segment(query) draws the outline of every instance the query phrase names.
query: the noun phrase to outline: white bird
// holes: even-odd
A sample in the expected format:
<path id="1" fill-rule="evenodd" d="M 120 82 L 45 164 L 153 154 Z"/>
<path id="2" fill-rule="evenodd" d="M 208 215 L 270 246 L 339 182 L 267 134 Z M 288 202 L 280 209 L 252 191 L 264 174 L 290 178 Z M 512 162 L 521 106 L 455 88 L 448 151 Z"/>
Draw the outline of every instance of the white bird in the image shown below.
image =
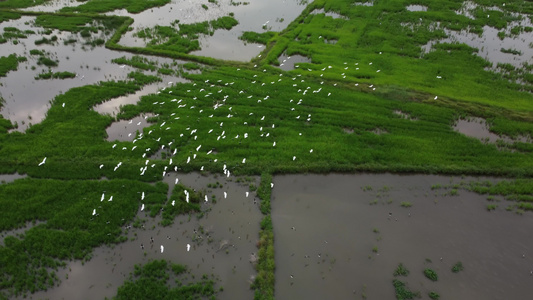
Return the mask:
<path id="1" fill-rule="evenodd" d="M 171 204 L 173 206 L 175 206 L 175 200 L 173 200 Z"/>
<path id="2" fill-rule="evenodd" d="M 101 203 L 103 201 L 105 197 L 105 193 L 103 193 L 101 197 Z"/>
<path id="3" fill-rule="evenodd" d="M 179 180 L 177 177 L 175 180 L 175 184 L 176 184 L 180 181 Z"/>
<path id="4" fill-rule="evenodd" d="M 247 198 L 249 196 L 249 192 L 247 190 L 245 194 L 246 196 Z"/>
<path id="5" fill-rule="evenodd" d="M 207 201 L 208 203 L 208 198 L 206 194 L 204 197 L 206 203 Z"/>
<path id="6" fill-rule="evenodd" d="M 144 209 L 144 204 L 142 204 L 141 209 L 142 212 Z"/>
<path id="7" fill-rule="evenodd" d="M 184 192 L 186 196 L 186 202 L 189 203 L 189 194 L 187 190 L 184 190 Z"/>
<path id="8" fill-rule="evenodd" d="M 274 187 L 274 183 L 271 183 L 271 188 L 273 188 Z"/>
<path id="9" fill-rule="evenodd" d="M 164 247 L 162 244 L 160 248 L 161 249 L 161 253 L 165 252 L 164 251 Z"/>
<path id="10" fill-rule="evenodd" d="M 276 146 L 276 142 L 273 142 L 273 147 L 275 147 Z"/>
<path id="11" fill-rule="evenodd" d="M 145 196 L 145 192 L 143 190 L 141 197 L 141 201 L 144 200 Z"/>
<path id="12" fill-rule="evenodd" d="M 246 162 L 246 158 L 243 158 L 242 163 L 244 164 Z"/>
<path id="13" fill-rule="evenodd" d="M 438 96 L 436 96 L 435 95 L 434 100 L 437 100 Z"/>
<path id="14" fill-rule="evenodd" d="M 187 244 L 187 251 L 190 251 L 190 246 L 191 248 L 190 244 Z"/>
<path id="15" fill-rule="evenodd" d="M 102 164 L 98 167 L 101 169 L 105 166 Z"/>
<path id="16" fill-rule="evenodd" d="M 227 198 L 227 192 L 224 192 L 224 198 Z"/>
<path id="17" fill-rule="evenodd" d="M 38 166 L 40 166 L 44 164 L 45 164 L 47 157 L 43 157 L 45 158 L 40 162 Z"/>
<path id="18" fill-rule="evenodd" d="M 293 156 L 293 162 L 296 158 L 296 156 Z"/>
<path id="19" fill-rule="evenodd" d="M 92 214 L 93 216 L 96 215 L 96 209 L 93 209 L 93 213 Z"/>
<path id="20" fill-rule="evenodd" d="M 108 201 L 109 202 L 111 202 L 113 200 L 113 196 L 112 195 Z"/>
<path id="21" fill-rule="evenodd" d="M 313 149 L 310 149 L 310 153 L 314 152 L 313 151 Z"/>

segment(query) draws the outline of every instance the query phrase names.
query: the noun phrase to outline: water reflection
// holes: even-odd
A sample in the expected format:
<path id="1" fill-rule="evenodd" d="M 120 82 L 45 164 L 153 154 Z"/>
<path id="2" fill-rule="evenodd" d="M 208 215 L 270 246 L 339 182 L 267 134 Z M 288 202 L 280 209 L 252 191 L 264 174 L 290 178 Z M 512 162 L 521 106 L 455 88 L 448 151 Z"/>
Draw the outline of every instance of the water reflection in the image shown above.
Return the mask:
<path id="1" fill-rule="evenodd" d="M 140 29 L 157 26 L 170 26 L 173 21 L 180 20 L 180 24 L 187 24 L 213 20 L 232 13 L 239 23 L 229 31 L 223 30 L 217 30 L 213 36 L 201 36 L 200 41 L 201 50 L 192 52 L 192 54 L 228 60 L 247 61 L 258 55 L 261 50 L 257 44 L 246 43 L 237 38 L 245 31 L 265 32 L 265 30 L 272 31 L 281 31 L 301 13 L 306 5 L 298 0 L 266 0 L 244 1 L 249 4 L 232 5 L 235 1 L 227 0 L 220 0 L 216 3 L 205 3 L 208 7 L 207 11 L 197 2 L 182 0 L 175 0 L 165 6 L 148 10 L 138 14 L 130 14 L 123 10 L 115 11 L 108 14 L 128 16 L 135 20 L 132 26 L 134 30 L 127 33 L 121 38 L 120 43 L 127 46 L 145 46 L 146 42 L 141 39 L 134 37 L 134 33 Z"/>

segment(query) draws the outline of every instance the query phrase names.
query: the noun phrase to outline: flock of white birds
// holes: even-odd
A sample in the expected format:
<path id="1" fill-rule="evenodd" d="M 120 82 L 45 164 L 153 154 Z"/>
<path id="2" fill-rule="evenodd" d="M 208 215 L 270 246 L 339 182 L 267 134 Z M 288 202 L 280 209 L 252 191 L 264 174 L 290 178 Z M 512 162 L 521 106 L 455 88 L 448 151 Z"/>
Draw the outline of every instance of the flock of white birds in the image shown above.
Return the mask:
<path id="1" fill-rule="evenodd" d="M 197 90 L 186 90 L 188 97 L 169 99 L 167 95 L 152 103 L 153 106 L 173 106 L 168 119 L 158 124 L 152 124 L 152 128 L 146 134 L 138 128 L 128 136 L 135 134 L 135 138 L 129 146 L 117 147 L 118 143 L 114 143 L 111 147 L 116 151 L 133 150 L 137 148 L 136 142 L 143 139 L 151 139 L 158 143 L 161 151 L 166 149 L 171 153 L 167 164 L 163 167 L 162 178 L 171 171 L 178 172 L 179 162 L 175 156 L 178 152 L 178 146 L 173 145 L 174 141 L 163 141 L 161 136 L 157 135 L 158 131 L 170 131 L 174 122 L 181 122 L 189 117 L 188 111 L 196 109 L 196 114 L 206 116 L 196 121 L 213 123 L 214 127 L 204 132 L 192 126 L 188 126 L 185 132 L 176 133 L 176 137 L 182 138 L 193 144 L 197 141 L 199 135 L 204 139 L 210 136 L 212 145 L 224 139 L 228 138 L 226 130 L 231 131 L 231 126 L 225 127 L 224 121 L 212 121 L 215 115 L 217 120 L 223 118 L 228 120 L 226 124 L 230 123 L 232 118 L 236 115 L 247 115 L 228 104 L 236 100 L 245 105 L 249 104 L 253 101 L 260 105 L 269 101 L 271 96 L 261 96 L 247 95 L 248 91 L 243 89 L 238 92 L 238 99 L 231 99 L 229 95 L 224 93 L 224 88 L 232 88 L 235 82 L 224 82 L 220 79 L 213 83 L 208 79 L 201 83 L 202 87 L 196 83 L 192 84 Z M 337 83 L 320 81 L 320 85 L 325 85 L 315 90 L 306 84 L 301 74 L 297 74 L 292 77 L 286 77 L 287 73 L 279 73 L 277 80 L 272 80 L 273 75 L 265 69 L 261 72 L 257 72 L 249 83 L 249 85 L 261 85 L 263 90 L 273 89 L 276 84 L 285 80 L 292 80 L 292 86 L 302 98 L 296 99 L 286 99 L 288 109 L 295 119 L 307 123 L 311 122 L 312 114 L 301 112 L 305 99 L 311 95 L 315 97 L 330 97 L 335 90 Z M 253 126 L 244 121 L 244 125 L 249 125 L 250 131 L 237 133 L 231 137 L 242 142 L 246 141 L 254 134 L 261 138 L 271 138 L 273 147 L 277 147 L 278 143 L 274 138 L 274 132 L 277 127 L 274 121 L 266 119 L 266 116 L 256 117 L 251 111 L 248 115 Z M 187 164 L 201 156 L 205 158 L 215 155 L 212 149 L 202 151 L 202 144 L 193 145 L 191 153 L 182 163 Z M 141 158 L 145 159 L 145 165 L 139 169 L 139 175 L 143 177 L 148 168 L 155 168 L 162 160 L 146 158 L 153 149 L 145 148 Z M 356 71 L 360 69 L 359 62 L 351 63 L 345 62 L 340 68 L 342 77 L 346 78 L 346 73 L 351 67 Z M 213 105 L 208 109 L 199 109 L 197 105 L 201 98 L 217 99 L 212 101 Z M 169 88 L 164 88 L 157 92 L 158 95 L 164 94 L 171 95 L 174 89 L 179 87 L 168 81 Z M 145 192 L 141 192 L 140 211 L 144 211 L 146 205 L 142 202 L 145 197 Z M 329 72 L 340 69 L 329 65 L 319 70 Z M 225 176 L 229 177 L 231 173 L 225 163 L 222 170 Z M 118 162 L 113 168 L 114 172 L 122 166 L 124 162 Z M 372 84 L 367 84 L 368 91 L 375 91 L 376 87 Z M 185 190 L 185 202 L 189 203 L 189 192 Z M 46 164 L 46 157 L 38 164 L 41 166 Z M 92 212 L 93 217 L 98 215 L 95 207 Z M 247 157 L 242 157 L 242 164 L 247 163 Z M 104 202 L 105 192 L 103 192 L 100 201 Z M 98 169 L 104 169 L 106 165 L 100 164 Z M 227 192 L 223 191 L 224 199 L 228 197 Z M 294 155 L 291 160 L 296 161 L 298 156 Z M 108 202 L 113 201 L 113 196 L 109 197 Z M 216 163 L 219 159 L 215 158 L 211 161 Z M 310 154 L 314 153 L 314 149 L 309 149 Z M 141 126 L 143 122 L 138 122 L 136 126 Z M 302 137 L 302 132 L 298 132 L 298 136 Z M 161 254 L 165 246 L 161 245 Z M 175 199 L 170 205 L 175 206 Z M 191 246 L 187 244 L 187 252 Z M 204 201 L 208 202 L 207 194 Z M 372 61 L 367 65 L 372 67 Z M 317 71 L 308 68 L 307 71 Z M 247 198 L 250 192 L 245 192 Z M 324 72 L 318 76 L 323 77 Z M 199 169 L 203 171 L 204 165 Z M 254 69 L 259 68 L 255 64 Z M 355 86 L 360 85 L 356 81 Z M 176 178 L 176 184 L 180 181 Z M 255 121 L 260 120 L 257 125 Z M 241 71 L 238 67 L 236 71 Z"/>

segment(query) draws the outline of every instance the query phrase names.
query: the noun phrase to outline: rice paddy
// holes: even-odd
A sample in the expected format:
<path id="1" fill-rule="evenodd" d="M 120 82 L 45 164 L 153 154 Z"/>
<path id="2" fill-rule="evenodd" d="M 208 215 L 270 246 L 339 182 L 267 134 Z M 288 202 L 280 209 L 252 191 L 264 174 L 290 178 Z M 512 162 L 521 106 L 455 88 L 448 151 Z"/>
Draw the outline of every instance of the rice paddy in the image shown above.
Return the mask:
<path id="1" fill-rule="evenodd" d="M 241 299 L 352 298 L 406 298 L 416 296 L 460 299 L 518 297 L 528 290 L 533 253 L 525 233 L 531 231 L 533 180 L 533 129 L 531 65 L 531 2 L 519 1 L 352 1 L 342 0 L 233 2 L 224 0 L 197 2 L 177 0 L 147 1 L 7 1 L 0 2 L 0 206 L 0 298 L 144 298 L 158 290 L 164 297 L 194 296 L 218 299 Z M 495 268 L 505 277 L 490 275 Z"/>

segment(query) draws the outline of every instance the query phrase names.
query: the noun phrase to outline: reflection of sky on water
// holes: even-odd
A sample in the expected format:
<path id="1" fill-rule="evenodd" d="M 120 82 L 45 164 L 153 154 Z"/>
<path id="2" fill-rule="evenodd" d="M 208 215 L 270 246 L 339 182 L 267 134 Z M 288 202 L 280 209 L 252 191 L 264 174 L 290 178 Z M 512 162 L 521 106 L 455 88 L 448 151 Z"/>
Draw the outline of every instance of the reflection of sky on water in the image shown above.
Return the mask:
<path id="1" fill-rule="evenodd" d="M 200 43 L 202 50 L 191 53 L 191 54 L 228 60 L 247 61 L 259 54 L 262 49 L 256 44 L 247 44 L 237 38 L 245 31 L 265 32 L 264 25 L 268 31 L 281 31 L 301 13 L 305 6 L 299 4 L 300 0 L 249 0 L 249 5 L 231 5 L 229 0 L 219 0 L 218 4 L 206 3 L 208 10 L 203 9 L 200 3 L 182 0 L 175 0 L 163 7 L 150 9 L 139 14 L 130 14 L 124 10 L 115 11 L 110 14 L 132 17 L 135 21 L 132 26 L 135 30 L 126 33 L 119 43 L 129 46 L 145 46 L 145 42 L 141 39 L 134 37 L 133 34 L 139 29 L 157 25 L 168 26 L 174 21 L 178 19 L 184 24 L 213 20 L 232 13 L 239 23 L 229 31 L 223 30 L 217 30 L 213 36 L 201 36 Z"/>
<path id="2" fill-rule="evenodd" d="M 122 68 L 117 64 L 110 63 L 112 59 L 125 56 L 129 58 L 133 54 L 109 50 L 103 47 L 82 46 L 84 39 L 77 35 L 66 32 L 54 31 L 48 38 L 54 35 L 58 36 L 58 43 L 54 45 L 35 45 L 35 40 L 40 39 L 41 35 L 37 33 L 29 36 L 25 39 L 20 39 L 17 46 L 10 42 L 2 45 L 0 52 L 0 56 L 7 56 L 13 53 L 27 57 L 28 61 L 19 63 L 18 70 L 9 72 L 6 77 L 0 78 L 2 86 L 0 93 L 5 102 L 0 112 L 5 118 L 18 123 L 18 131 L 24 131 L 29 125 L 39 123 L 44 118 L 52 100 L 59 94 L 67 91 L 72 88 L 109 80 L 123 80 L 127 78 L 127 74 L 136 69 L 126 66 Z M 58 66 L 51 69 L 52 72 L 70 71 L 77 74 L 77 78 L 65 79 L 38 80 L 34 79 L 39 73 L 48 71 L 48 67 L 37 65 L 38 56 L 28 54 L 31 49 L 37 49 L 48 53 L 48 57 L 54 60 L 59 60 Z M 11 26 L 23 30 L 30 29 L 36 32 L 42 31 L 40 27 L 35 27 L 23 24 L 26 22 L 33 23 L 34 17 L 22 17 L 21 19 L 0 23 L 0 32 L 3 32 L 3 28 Z M 163 82 L 153 84 L 156 88 L 146 90 L 155 92 L 157 88 L 165 86 L 168 81 L 181 81 L 177 76 L 163 76 Z M 161 63 L 171 63 L 176 60 L 153 57 L 149 59 Z M 79 40 L 76 44 L 64 45 L 62 40 L 72 38 Z M 103 110 L 102 113 L 113 113 L 117 107 L 110 107 L 110 110 Z M 95 38 L 100 37 L 100 33 L 96 33 Z"/>

